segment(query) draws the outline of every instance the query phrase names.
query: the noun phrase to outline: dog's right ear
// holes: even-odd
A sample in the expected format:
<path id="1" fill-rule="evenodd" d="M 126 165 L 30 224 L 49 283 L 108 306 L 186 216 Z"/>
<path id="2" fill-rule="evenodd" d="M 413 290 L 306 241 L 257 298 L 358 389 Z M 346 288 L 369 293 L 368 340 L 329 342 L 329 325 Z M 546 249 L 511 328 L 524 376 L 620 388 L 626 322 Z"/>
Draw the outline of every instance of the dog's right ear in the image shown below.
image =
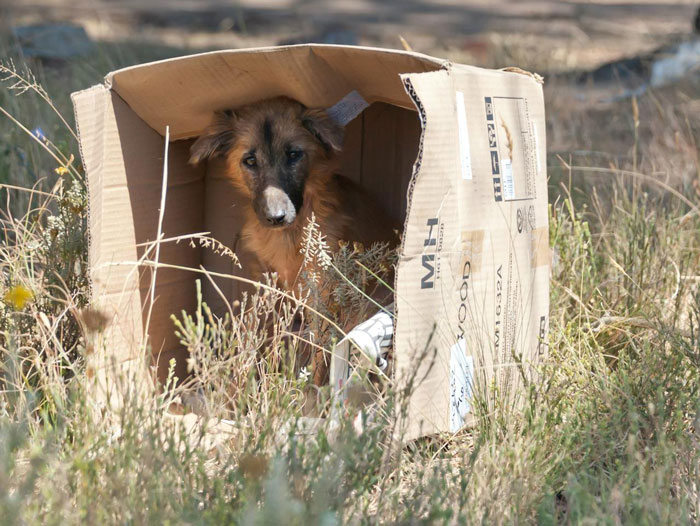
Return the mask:
<path id="1" fill-rule="evenodd" d="M 340 152 L 342 148 L 344 131 L 342 127 L 332 120 L 325 110 L 317 109 L 306 109 L 302 115 L 302 124 L 321 144 L 327 152 Z"/>
<path id="2" fill-rule="evenodd" d="M 224 154 L 232 147 L 235 132 L 236 116 L 232 110 L 216 111 L 214 117 L 212 124 L 204 130 L 203 134 L 193 143 L 190 149 L 190 155 L 189 164 L 196 164 L 204 160 Z"/>

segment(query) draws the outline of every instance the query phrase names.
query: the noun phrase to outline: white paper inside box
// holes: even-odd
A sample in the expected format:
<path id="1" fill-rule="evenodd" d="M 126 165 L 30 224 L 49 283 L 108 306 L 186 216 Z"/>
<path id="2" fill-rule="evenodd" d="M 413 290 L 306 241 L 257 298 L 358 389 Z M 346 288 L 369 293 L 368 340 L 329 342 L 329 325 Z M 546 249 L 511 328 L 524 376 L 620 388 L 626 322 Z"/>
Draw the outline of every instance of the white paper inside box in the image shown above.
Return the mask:
<path id="1" fill-rule="evenodd" d="M 513 388 L 517 387 L 515 361 L 530 365 L 544 354 L 548 307 L 548 246 L 544 110 L 540 83 L 526 75 L 467 67 L 414 53 L 345 46 L 304 45 L 274 48 L 214 52 L 136 66 L 110 73 L 103 84 L 72 95 L 89 189 L 89 257 L 93 303 L 113 318 L 105 337 L 107 351 L 115 362 L 135 359 L 147 336 L 162 380 L 169 358 L 177 359 L 179 377 L 183 377 L 186 356 L 175 336 L 170 314 L 194 310 L 196 273 L 172 268 L 159 268 L 155 289 L 156 303 L 149 309 L 151 267 L 136 263 L 153 257 L 147 246 L 157 238 L 166 125 L 170 133 L 167 195 L 162 230 L 165 239 L 204 231 L 231 248 L 241 228 L 241 199 L 233 189 L 219 160 L 195 167 L 187 163 L 191 143 L 211 121 L 213 112 L 284 94 L 310 107 L 329 108 L 355 90 L 371 105 L 347 125 L 340 172 L 360 184 L 393 219 L 405 225 L 397 274 L 394 352 L 398 382 L 418 378 L 410 404 L 407 438 L 457 429 L 469 421 L 471 391 L 493 379 Z M 158 260 L 168 265 L 246 276 L 246 254 L 239 254 L 244 269 L 237 269 L 229 258 L 187 243 L 162 243 Z M 229 302 L 242 294 L 236 280 L 220 279 L 215 282 Z M 207 286 L 203 298 L 217 311 L 224 308 L 224 301 L 213 286 Z"/>

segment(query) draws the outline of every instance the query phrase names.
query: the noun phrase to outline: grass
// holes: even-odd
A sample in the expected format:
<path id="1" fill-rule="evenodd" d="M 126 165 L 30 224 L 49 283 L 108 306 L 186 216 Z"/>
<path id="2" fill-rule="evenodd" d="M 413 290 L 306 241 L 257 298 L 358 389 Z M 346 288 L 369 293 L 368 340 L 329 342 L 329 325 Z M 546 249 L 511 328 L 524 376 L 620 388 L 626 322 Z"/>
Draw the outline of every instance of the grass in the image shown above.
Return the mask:
<path id="1" fill-rule="evenodd" d="M 475 429 L 402 446 L 393 440 L 394 416 L 405 403 L 406 386 L 392 386 L 351 397 L 353 403 L 375 408 L 362 413 L 364 432 L 358 435 L 352 413 L 342 417 L 339 428 L 305 429 L 300 419 L 310 387 L 291 365 L 287 349 L 294 302 L 281 303 L 263 288 L 247 297 L 244 310 L 265 314 L 276 327 L 270 343 L 268 331 L 253 329 L 260 316 L 216 318 L 202 302 L 194 313 L 175 313 L 174 329 L 196 358 L 193 367 L 207 387 L 165 392 L 150 401 L 133 397 L 109 418 L 94 414 L 88 402 L 91 368 L 86 366 L 105 321 L 86 307 L 85 191 L 77 154 L 77 144 L 52 108 L 32 88 L 20 96 L 5 84 L 0 93 L 0 107 L 29 129 L 41 128 L 58 160 L 4 116 L 0 130 L 0 183 L 4 206 L 0 252 L 0 340 L 0 523 L 5 524 L 547 524 L 696 524 L 700 518 L 700 288 L 700 218 L 694 206 L 698 195 L 697 105 L 700 84 L 692 82 L 594 109 L 574 100 L 564 86 L 548 86 L 551 243 L 554 251 L 549 359 L 541 366 L 540 381 L 527 389 L 523 412 L 515 413 L 495 402 L 481 403 Z M 95 82 L 117 63 L 102 51 L 87 64 L 68 64 L 72 75 L 32 69 L 61 114 L 70 116 L 67 93 Z M 176 425 L 165 411 L 174 397 L 210 416 L 226 416 L 232 423 L 233 437 L 211 449 L 205 436 Z M 339 291 L 335 307 L 321 314 L 334 318 L 347 304 L 357 308 L 361 300 L 347 280 L 333 279 L 332 268 L 320 278 Z M 363 279 L 351 262 L 358 256 L 349 248 L 333 262 L 356 283 Z M 333 340 L 332 327 L 312 317 L 325 347 Z M 360 261 L 373 269 L 387 263 L 372 253 Z M 256 350 L 266 345 L 272 350 L 259 360 Z"/>

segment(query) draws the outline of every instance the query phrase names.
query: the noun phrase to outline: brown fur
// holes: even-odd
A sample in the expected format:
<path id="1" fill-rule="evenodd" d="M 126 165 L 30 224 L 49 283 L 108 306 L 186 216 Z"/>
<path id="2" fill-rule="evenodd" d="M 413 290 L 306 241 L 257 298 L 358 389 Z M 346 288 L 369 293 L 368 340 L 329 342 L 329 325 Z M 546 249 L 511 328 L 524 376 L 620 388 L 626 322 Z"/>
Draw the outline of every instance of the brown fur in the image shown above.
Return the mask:
<path id="1" fill-rule="evenodd" d="M 303 262 L 300 250 L 304 228 L 313 214 L 331 249 L 336 249 L 340 240 L 361 242 L 367 246 L 378 241 L 397 241 L 393 225 L 380 208 L 355 184 L 348 179 L 337 174 L 339 152 L 341 147 L 342 131 L 320 110 L 307 109 L 298 102 L 285 98 L 276 98 L 245 106 L 230 114 L 218 114 L 214 122 L 193 146 L 191 161 L 196 162 L 213 155 L 225 155 L 230 178 L 247 198 L 245 214 L 246 218 L 241 234 L 243 246 L 256 256 L 261 265 L 261 271 L 276 271 L 282 283 L 290 287 L 295 283 Z M 260 204 L 260 180 L 264 179 L 274 186 L 283 186 L 288 178 L 303 189 L 303 204 L 298 208 L 293 222 L 282 227 L 273 227 L 265 223 Z M 281 174 L 280 153 L 290 146 L 283 145 L 292 145 L 303 153 L 303 158 L 289 174 Z M 253 170 L 245 164 L 246 156 L 255 151 L 257 165 Z"/>

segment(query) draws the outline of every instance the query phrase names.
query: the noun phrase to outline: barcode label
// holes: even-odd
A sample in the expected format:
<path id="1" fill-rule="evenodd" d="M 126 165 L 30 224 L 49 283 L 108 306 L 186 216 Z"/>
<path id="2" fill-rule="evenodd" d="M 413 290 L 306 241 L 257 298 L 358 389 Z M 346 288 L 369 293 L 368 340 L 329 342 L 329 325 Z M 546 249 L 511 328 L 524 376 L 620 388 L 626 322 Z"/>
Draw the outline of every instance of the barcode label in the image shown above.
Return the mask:
<path id="1" fill-rule="evenodd" d="M 503 188 L 504 200 L 510 200 L 515 199 L 515 189 L 512 166 L 512 161 L 509 159 L 503 159 L 501 165 L 502 166 Z"/>

